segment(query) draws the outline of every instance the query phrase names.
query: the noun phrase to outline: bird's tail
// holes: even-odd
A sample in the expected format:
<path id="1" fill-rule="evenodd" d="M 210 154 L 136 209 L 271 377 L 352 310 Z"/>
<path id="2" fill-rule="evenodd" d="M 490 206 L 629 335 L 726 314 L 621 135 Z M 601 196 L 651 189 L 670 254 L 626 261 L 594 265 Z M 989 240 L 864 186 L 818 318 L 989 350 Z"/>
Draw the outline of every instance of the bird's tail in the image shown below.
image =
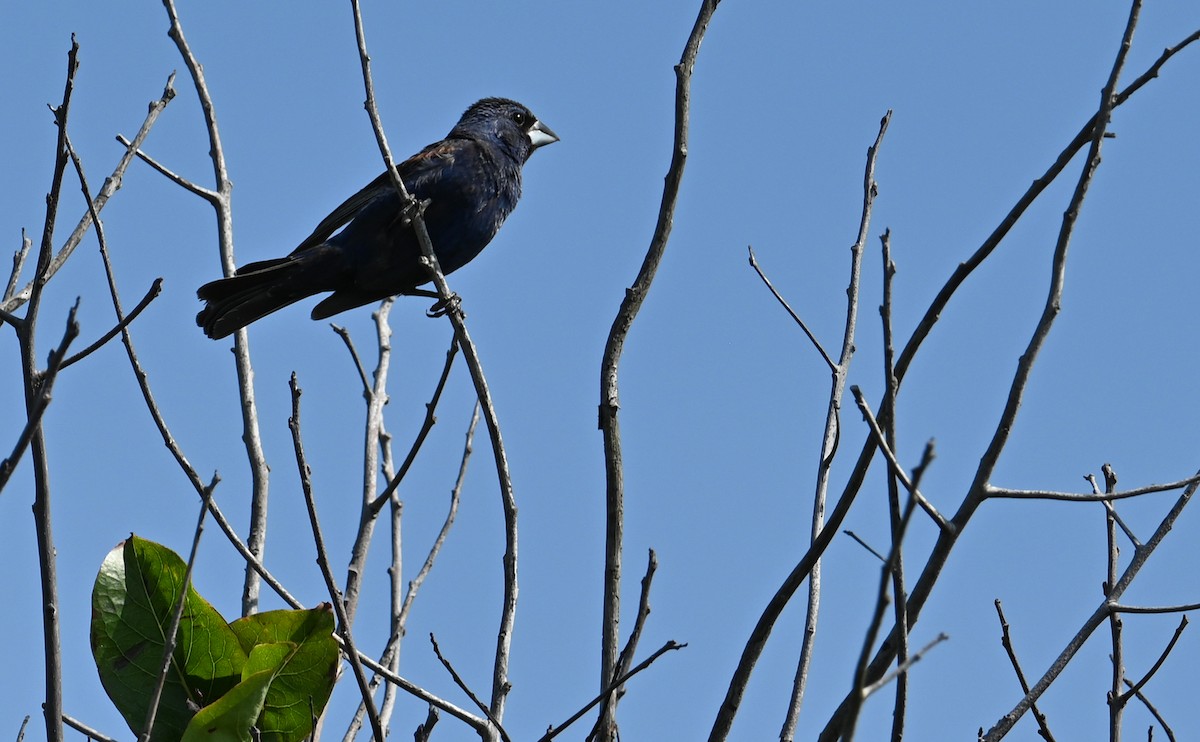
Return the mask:
<path id="1" fill-rule="evenodd" d="M 198 289 L 197 296 L 207 304 L 197 315 L 196 322 L 209 338 L 220 339 L 271 313 L 316 293 L 328 290 L 333 287 L 325 285 L 329 278 L 322 264 L 323 251 L 318 248 L 296 255 L 252 263 L 240 268 L 234 276 L 207 283 Z"/>

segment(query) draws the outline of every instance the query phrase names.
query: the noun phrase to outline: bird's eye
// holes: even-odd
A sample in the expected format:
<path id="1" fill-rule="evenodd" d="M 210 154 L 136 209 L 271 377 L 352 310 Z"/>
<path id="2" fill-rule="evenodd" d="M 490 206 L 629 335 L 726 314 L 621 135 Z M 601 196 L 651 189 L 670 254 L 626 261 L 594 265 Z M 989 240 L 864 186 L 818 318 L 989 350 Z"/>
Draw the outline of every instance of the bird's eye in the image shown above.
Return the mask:
<path id="1" fill-rule="evenodd" d="M 527 123 L 528 117 L 524 112 L 520 111 L 516 111 L 511 115 L 512 120 L 519 126 L 523 126 Z"/>

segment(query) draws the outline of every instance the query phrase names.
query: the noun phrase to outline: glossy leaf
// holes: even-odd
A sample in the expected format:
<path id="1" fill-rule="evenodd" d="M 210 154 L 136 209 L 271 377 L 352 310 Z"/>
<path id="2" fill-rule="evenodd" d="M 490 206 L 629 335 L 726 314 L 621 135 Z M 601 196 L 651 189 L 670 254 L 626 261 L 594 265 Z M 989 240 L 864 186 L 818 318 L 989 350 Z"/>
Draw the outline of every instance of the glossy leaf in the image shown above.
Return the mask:
<path id="1" fill-rule="evenodd" d="M 132 535 L 107 555 L 96 578 L 92 598 L 91 645 L 103 687 L 135 735 L 141 732 L 161 662 L 171 616 L 183 586 L 186 565 L 180 557 L 166 547 Z M 151 742 L 172 742 L 180 738 L 197 709 L 228 693 L 240 680 L 247 655 L 232 630 L 218 612 L 189 586 L 183 615 L 156 718 Z"/>
<path id="2" fill-rule="evenodd" d="M 261 714 L 270 685 L 276 674 L 275 668 L 269 668 L 249 675 L 218 700 L 195 714 L 182 737 L 182 742 L 252 742 L 253 738 L 251 731 Z"/>
<path id="3" fill-rule="evenodd" d="M 284 610 L 261 613 L 232 622 L 231 628 L 250 657 L 245 671 L 250 672 L 265 669 L 265 663 L 277 662 L 277 673 L 269 690 L 258 727 L 262 739 L 274 742 L 289 742 L 306 738 L 311 731 L 313 715 L 320 715 L 332 691 L 339 659 L 339 648 L 333 637 L 334 622 L 333 611 L 328 603 L 309 610 Z"/>

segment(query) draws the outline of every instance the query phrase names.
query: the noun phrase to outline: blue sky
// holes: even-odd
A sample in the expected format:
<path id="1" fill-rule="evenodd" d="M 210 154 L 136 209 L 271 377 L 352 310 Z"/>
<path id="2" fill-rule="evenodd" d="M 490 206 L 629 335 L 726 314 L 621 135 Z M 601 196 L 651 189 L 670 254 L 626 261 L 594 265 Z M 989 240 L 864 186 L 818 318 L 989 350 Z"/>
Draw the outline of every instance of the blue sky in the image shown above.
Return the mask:
<path id="1" fill-rule="evenodd" d="M 849 248 L 857 231 L 864 157 L 885 111 L 895 110 L 876 168 L 880 189 L 865 260 L 859 334 L 850 377 L 879 408 L 879 233 L 892 229 L 897 334 L 905 339 L 933 296 L 1096 109 L 1129 7 L 1109 1 L 993 5 L 725 3 L 717 11 L 694 72 L 691 148 L 670 246 L 620 365 L 626 467 L 626 630 L 648 547 L 660 560 L 642 654 L 670 639 L 689 642 L 632 682 L 620 713 L 624 739 L 704 739 L 751 625 L 804 548 L 829 378 L 822 362 L 746 265 L 746 245 L 829 349 L 841 340 Z M 670 153 L 675 63 L 695 17 L 696 4 L 447 3 L 364 6 L 381 112 L 398 158 L 442 137 L 469 103 L 490 94 L 522 100 L 563 138 L 527 164 L 524 199 L 485 254 L 449 279 L 465 304 L 502 423 L 520 509 L 521 585 L 506 728 L 524 740 L 561 721 L 596 692 L 603 541 L 603 465 L 595 415 L 603 338 L 649 243 Z M 1126 487 L 1185 478 L 1197 470 L 1195 296 L 1200 180 L 1200 47 L 1186 49 L 1118 113 L 1073 240 L 1062 313 L 1041 356 L 994 483 L 1085 492 L 1084 475 L 1111 461 Z M 182 6 L 184 29 L 206 69 L 233 181 L 235 248 L 240 263 L 285 254 L 335 205 L 381 171 L 366 113 L 348 3 L 220 3 Z M 910 738 L 967 739 L 1011 709 L 1021 695 L 1000 644 L 993 599 L 1003 600 L 1026 674 L 1037 678 L 1100 601 L 1105 562 L 1103 509 L 1097 504 L 986 502 L 965 533 L 912 636 L 919 645 L 943 630 L 951 636 L 911 672 Z M 10 32 L 0 50 L 7 145 L 0 148 L 0 243 L 15 250 L 23 227 L 39 235 L 56 136 L 45 103 L 59 101 L 71 32 L 82 46 L 69 130 L 95 190 L 122 153 L 115 135 L 132 135 L 173 69 L 178 90 L 145 147 L 171 169 L 208 186 L 212 174 L 198 104 L 158 4 L 52 3 L 7 5 L 0 18 Z M 198 503 L 152 427 L 120 345 L 113 343 L 60 378 L 45 425 L 52 468 L 68 713 L 120 738 L 126 729 L 99 686 L 86 640 L 90 586 L 103 555 L 131 531 L 186 552 Z M 193 325 L 196 286 L 220 275 L 211 208 L 136 163 L 103 218 L 127 306 L 161 275 L 165 292 L 134 325 L 134 338 L 172 432 L 200 472 L 221 472 L 217 501 L 243 525 L 249 487 L 229 343 L 208 341 Z M 922 490 L 945 512 L 955 511 L 994 428 L 1016 365 L 1044 303 L 1052 248 L 1082 157 L 1042 197 L 951 303 L 906 379 L 899 410 L 899 458 L 911 467 L 931 436 L 939 448 Z M 308 605 L 323 600 L 287 433 L 289 373 L 305 387 L 305 435 L 326 537 L 334 557 L 345 559 L 357 521 L 364 408 L 343 342 L 302 305 L 259 322 L 250 333 L 273 498 L 266 563 Z M 424 640 L 431 630 L 469 683 L 486 691 L 499 608 L 500 510 L 487 444 L 479 438 L 454 533 L 414 609 L 401 665 L 404 676 L 464 704 Z M 41 648 L 28 460 L 0 496 L 0 589 L 11 601 L 0 626 L 11 640 L 0 725 L 14 731 L 26 713 L 39 739 Z M 817 653 L 798 738 L 812 738 L 847 689 L 873 601 L 879 563 L 849 538 L 837 537 L 827 554 Z M 431 439 L 404 488 L 406 569 L 417 567 L 443 515 L 474 399 L 462 365 L 455 368 Z M 388 425 L 402 451 L 418 428 L 450 338 L 449 324 L 424 318 L 425 299 L 397 303 Z M 1041 704 L 1059 739 L 1100 739 L 1106 732 L 1109 637 L 1099 631 Z M 731 738 L 773 739 L 782 723 L 804 617 L 801 598 L 785 612 L 754 677 Z M 45 294 L 39 352 L 50 348 L 76 295 L 86 343 L 113 324 L 94 239 L 88 237 Z M 1125 599 L 1156 606 L 1200 601 L 1195 514 L 1187 510 Z M 1190 629 L 1147 691 L 1182 740 L 1200 734 L 1193 708 L 1197 638 Z M 1145 7 L 1124 80 L 1200 26 L 1200 5 L 1174 0 Z M 211 527 L 202 544 L 196 587 L 230 619 L 238 614 L 241 570 L 236 554 Z M 0 451 L 24 425 L 17 345 L 9 327 L 0 332 Z M 356 633 L 365 649 L 381 646 L 386 617 L 386 542 L 377 541 Z M 1127 672 L 1139 678 L 1171 636 L 1177 615 L 1125 619 Z M 845 526 L 886 550 L 886 496 L 878 462 Z M 838 492 L 866 431 L 848 397 L 832 491 Z M 1144 540 L 1174 498 L 1165 493 L 1118 508 Z M 892 707 L 886 692 L 866 704 L 859 738 L 883 739 Z M 908 544 L 910 569 L 922 563 L 935 529 L 918 515 Z M 85 207 L 69 178 L 58 230 L 60 244 Z M 370 310 L 338 316 L 371 357 Z M 340 734 L 355 690 L 346 683 L 335 694 L 328 734 Z M 394 735 L 408 736 L 425 711 L 407 702 L 393 720 Z M 444 720 L 436 739 L 472 740 L 469 730 Z M 1143 708 L 1130 706 L 1128 735 L 1151 724 Z M 1013 738 L 1035 736 L 1028 717 Z"/>

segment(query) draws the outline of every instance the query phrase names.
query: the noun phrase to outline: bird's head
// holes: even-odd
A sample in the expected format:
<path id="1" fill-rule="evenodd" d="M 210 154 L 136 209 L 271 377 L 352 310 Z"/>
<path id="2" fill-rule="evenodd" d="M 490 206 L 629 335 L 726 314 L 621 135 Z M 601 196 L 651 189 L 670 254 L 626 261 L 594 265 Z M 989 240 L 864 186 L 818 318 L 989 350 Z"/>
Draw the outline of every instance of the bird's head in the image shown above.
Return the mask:
<path id="1" fill-rule="evenodd" d="M 529 109 L 520 103 L 505 98 L 485 98 L 468 107 L 449 136 L 490 140 L 498 144 L 512 154 L 519 164 L 523 164 L 537 148 L 558 141 L 559 137 L 548 127 L 541 123 Z"/>

